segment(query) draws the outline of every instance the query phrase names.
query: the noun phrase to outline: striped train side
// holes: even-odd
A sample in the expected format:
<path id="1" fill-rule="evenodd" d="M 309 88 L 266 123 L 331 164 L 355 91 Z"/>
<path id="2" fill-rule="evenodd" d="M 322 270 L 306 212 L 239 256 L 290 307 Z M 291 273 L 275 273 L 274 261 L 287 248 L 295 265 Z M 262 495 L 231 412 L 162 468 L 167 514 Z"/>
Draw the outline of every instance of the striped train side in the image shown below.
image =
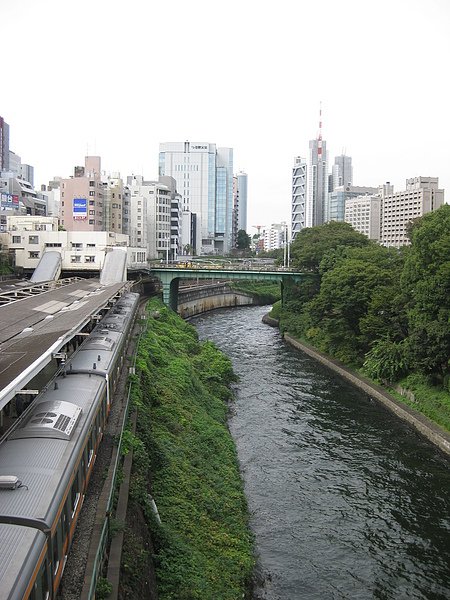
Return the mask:
<path id="1" fill-rule="evenodd" d="M 122 296 L 33 403 L 0 443 L 0 590 L 1 600 L 47 600 L 55 598 L 67 558 L 68 553 L 113 396 L 124 360 L 139 302 L 139 294 L 127 293 Z"/>

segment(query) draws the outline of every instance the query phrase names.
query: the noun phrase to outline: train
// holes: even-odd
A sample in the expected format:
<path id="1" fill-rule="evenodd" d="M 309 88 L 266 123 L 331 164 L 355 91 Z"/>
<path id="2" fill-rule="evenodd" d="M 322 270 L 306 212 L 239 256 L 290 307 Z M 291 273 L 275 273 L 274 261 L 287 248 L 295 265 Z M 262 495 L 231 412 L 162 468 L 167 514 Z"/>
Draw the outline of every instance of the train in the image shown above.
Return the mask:
<path id="1" fill-rule="evenodd" d="M 122 295 L 60 369 L 0 442 L 0 597 L 4 600 L 49 600 L 56 597 L 81 508 L 114 393 L 125 357 L 139 303 L 139 293 L 127 292 Z"/>

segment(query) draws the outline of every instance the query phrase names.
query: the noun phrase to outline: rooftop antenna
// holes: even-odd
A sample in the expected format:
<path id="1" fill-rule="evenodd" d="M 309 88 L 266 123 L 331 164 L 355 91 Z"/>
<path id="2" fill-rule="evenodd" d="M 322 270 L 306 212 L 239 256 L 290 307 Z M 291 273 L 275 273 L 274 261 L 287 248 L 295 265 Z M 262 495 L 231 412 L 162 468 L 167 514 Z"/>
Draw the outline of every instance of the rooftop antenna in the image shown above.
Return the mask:
<path id="1" fill-rule="evenodd" d="M 318 147 L 318 160 L 322 162 L 322 102 L 320 102 L 319 124 Z"/>

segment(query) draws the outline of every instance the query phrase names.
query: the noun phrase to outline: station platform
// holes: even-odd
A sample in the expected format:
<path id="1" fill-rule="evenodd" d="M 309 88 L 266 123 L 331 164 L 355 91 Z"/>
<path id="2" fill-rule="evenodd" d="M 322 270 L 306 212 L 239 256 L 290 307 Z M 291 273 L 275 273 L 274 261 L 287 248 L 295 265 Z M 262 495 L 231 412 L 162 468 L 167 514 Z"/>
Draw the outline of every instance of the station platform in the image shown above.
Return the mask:
<path id="1" fill-rule="evenodd" d="M 28 297 L 23 297 L 0 307 L 0 410 L 33 378 L 40 372 L 65 345 L 98 315 L 129 287 L 129 282 L 124 281 L 106 286 L 101 285 L 99 278 L 80 279 L 54 289 L 50 289 Z"/>

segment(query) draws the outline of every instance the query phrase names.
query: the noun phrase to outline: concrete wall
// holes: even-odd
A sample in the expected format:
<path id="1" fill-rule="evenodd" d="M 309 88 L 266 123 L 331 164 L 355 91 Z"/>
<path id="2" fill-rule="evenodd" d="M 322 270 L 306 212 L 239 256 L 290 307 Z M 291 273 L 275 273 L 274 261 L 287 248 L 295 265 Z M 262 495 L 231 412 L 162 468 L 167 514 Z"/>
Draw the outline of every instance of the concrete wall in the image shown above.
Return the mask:
<path id="1" fill-rule="evenodd" d="M 178 313 L 183 319 L 219 308 L 251 305 L 255 303 L 252 296 L 241 291 L 233 290 L 226 284 L 214 284 L 195 289 L 185 290 L 181 289 L 178 293 Z"/>
<path id="2" fill-rule="evenodd" d="M 380 402 L 390 410 L 398 417 L 411 425 L 443 452 L 450 455 L 450 434 L 427 418 L 421 413 L 414 410 L 398 401 L 381 387 L 374 384 L 368 380 L 351 371 L 337 361 L 330 358 L 320 352 L 307 344 L 294 338 L 288 334 L 284 334 L 284 339 L 295 347 L 301 350 L 331 369 L 364 391 L 372 398 Z"/>

